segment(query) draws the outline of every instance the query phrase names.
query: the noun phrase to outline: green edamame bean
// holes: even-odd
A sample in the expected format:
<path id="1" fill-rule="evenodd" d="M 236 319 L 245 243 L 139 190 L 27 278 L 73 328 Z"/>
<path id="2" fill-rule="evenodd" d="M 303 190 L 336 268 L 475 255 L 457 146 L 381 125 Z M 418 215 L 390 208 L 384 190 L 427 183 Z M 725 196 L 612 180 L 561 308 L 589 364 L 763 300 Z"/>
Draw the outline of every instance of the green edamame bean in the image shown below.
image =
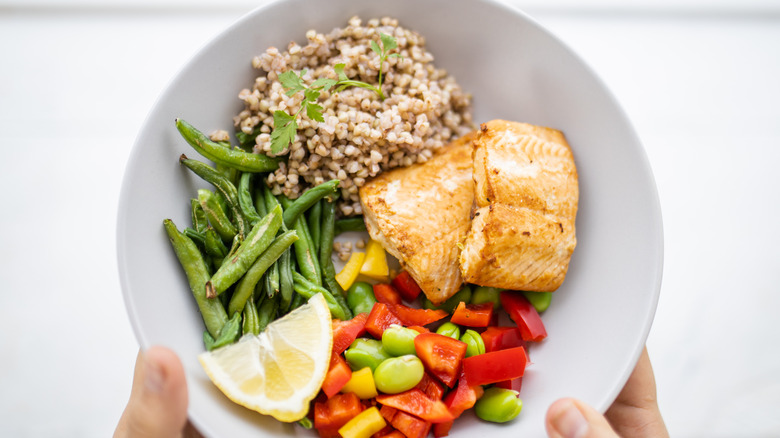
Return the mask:
<path id="1" fill-rule="evenodd" d="M 374 379 L 377 389 L 384 393 L 391 394 L 395 394 L 403 392 L 413 388 L 421 381 L 424 375 L 424 367 L 420 359 L 414 355 L 403 355 L 405 356 L 396 357 L 385 360 L 374 370 Z"/>
<path id="2" fill-rule="evenodd" d="M 522 291 L 523 294 L 534 307 L 538 313 L 542 313 L 550 306 L 552 298 L 552 293 L 548 292 L 542 292 Z"/>
<path id="3" fill-rule="evenodd" d="M 516 418 L 522 409 L 522 400 L 518 397 L 519 393 L 517 391 L 495 387 L 492 387 L 485 390 L 484 395 L 475 403 L 475 412 L 478 417 L 483 420 L 498 423 L 504 423 Z"/>
<path id="4" fill-rule="evenodd" d="M 473 330 L 469 329 L 464 332 L 464 333 L 459 340 L 467 344 L 466 357 L 469 357 L 485 353 L 485 346 L 484 341 L 479 333 Z"/>
<path id="5" fill-rule="evenodd" d="M 176 226 L 169 218 L 162 222 L 176 255 L 186 274 L 190 289 L 195 299 L 209 334 L 214 337 L 218 336 L 220 331 L 228 320 L 227 314 L 224 307 L 219 301 L 207 299 L 205 284 L 209 277 L 208 269 L 202 255 L 194 242 L 178 230 Z"/>
<path id="6" fill-rule="evenodd" d="M 402 326 L 393 324 L 384 331 L 382 335 L 382 344 L 386 352 L 393 356 L 416 355 L 416 351 L 414 341 L 419 332 Z"/>
<path id="7" fill-rule="evenodd" d="M 460 339 L 460 334 L 461 334 L 459 326 L 451 322 L 445 322 L 437 328 L 436 333 L 439 334 L 450 337 L 454 339 Z"/>
<path id="8" fill-rule="evenodd" d="M 427 309 L 439 309 L 444 310 L 449 313 L 453 313 L 456 308 L 461 301 L 468 303 L 470 302 L 472 294 L 471 289 L 468 285 L 464 285 L 460 290 L 444 302 L 437 306 L 426 299 L 423 303 L 423 307 Z"/>
<path id="9" fill-rule="evenodd" d="M 365 282 L 356 282 L 348 289 L 346 299 L 349 307 L 355 315 L 362 313 L 370 313 L 371 310 L 376 302 L 372 285 Z"/>
<path id="10" fill-rule="evenodd" d="M 245 172 L 268 172 L 277 169 L 280 159 L 275 158 L 271 158 L 265 155 L 245 152 L 240 150 L 224 147 L 209 139 L 209 137 L 196 129 L 188 123 L 180 119 L 175 119 L 176 126 L 183 138 L 200 154 L 214 162 Z"/>
<path id="11" fill-rule="evenodd" d="M 473 290 L 471 298 L 471 304 L 481 304 L 489 302 L 493 304 L 494 311 L 500 307 L 500 295 L 501 289 L 492 287 L 478 286 Z"/>
<path id="12" fill-rule="evenodd" d="M 345 359 L 352 370 L 355 371 L 368 367 L 373 371 L 384 361 L 391 357 L 384 349 L 381 341 L 364 338 L 357 338 L 345 352 Z"/>
<path id="13" fill-rule="evenodd" d="M 281 208 L 276 208 L 255 225 L 235 252 L 229 259 L 224 261 L 222 265 L 206 284 L 207 297 L 216 297 L 241 278 L 262 252 L 266 250 L 272 243 L 281 224 Z"/>

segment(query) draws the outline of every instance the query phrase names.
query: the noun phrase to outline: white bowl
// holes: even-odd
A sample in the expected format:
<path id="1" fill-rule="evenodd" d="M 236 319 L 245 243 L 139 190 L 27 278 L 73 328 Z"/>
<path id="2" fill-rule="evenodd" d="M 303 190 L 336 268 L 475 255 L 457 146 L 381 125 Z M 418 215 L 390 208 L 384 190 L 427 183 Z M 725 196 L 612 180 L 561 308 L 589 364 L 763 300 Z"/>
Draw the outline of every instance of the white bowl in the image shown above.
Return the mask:
<path id="1" fill-rule="evenodd" d="M 625 383 L 643 347 L 654 316 L 660 288 L 663 250 L 662 221 L 655 183 L 643 149 L 627 117 L 600 79 L 564 44 L 524 13 L 489 1 L 409 0 L 381 1 L 349 0 L 286 0 L 262 7 L 245 16 L 204 47 L 177 75 L 151 111 L 138 136 L 126 170 L 120 199 L 117 239 L 120 279 L 131 323 L 142 348 L 161 343 L 175 350 L 184 363 L 189 387 L 191 420 L 206 436 L 315 436 L 315 432 L 282 423 L 232 404 L 209 380 L 195 358 L 202 350 L 203 323 L 163 229 L 162 220 L 170 216 L 181 228 L 189 223 L 189 198 L 204 184 L 177 163 L 181 152 L 193 153 L 175 130 L 174 119 L 178 116 L 205 130 L 232 127 L 232 116 L 244 108 L 236 93 L 254 82 L 250 59 L 270 46 L 285 47 L 290 40 L 302 42 L 308 29 L 324 32 L 344 25 L 353 14 L 365 19 L 393 15 L 403 26 L 423 33 L 439 67 L 446 68 L 473 97 L 474 119 L 477 123 L 499 117 L 558 128 L 565 133 L 573 149 L 580 179 L 580 200 L 577 227 L 578 244 L 566 279 L 543 318 L 550 336 L 531 350 L 533 364 L 528 367 L 522 388 L 523 411 L 515 421 L 502 425 L 483 423 L 470 414 L 457 422 L 451 436 L 543 436 L 545 410 L 554 400 L 566 396 L 578 397 L 604 412 Z"/>

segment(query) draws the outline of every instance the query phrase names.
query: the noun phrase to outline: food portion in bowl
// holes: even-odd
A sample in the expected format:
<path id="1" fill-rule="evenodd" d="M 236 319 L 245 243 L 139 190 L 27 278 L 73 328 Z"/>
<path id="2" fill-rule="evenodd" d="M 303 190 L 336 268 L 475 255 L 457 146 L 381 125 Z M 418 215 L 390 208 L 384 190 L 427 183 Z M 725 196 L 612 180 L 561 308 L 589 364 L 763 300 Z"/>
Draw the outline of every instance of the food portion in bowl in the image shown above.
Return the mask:
<path id="1" fill-rule="evenodd" d="M 180 155 L 180 162 L 214 188 L 201 190 L 191 199 L 192 225 L 180 231 L 168 218 L 163 222 L 205 323 L 204 342 L 207 351 L 199 357 L 210 378 L 231 400 L 255 411 L 317 429 L 320 436 L 447 435 L 455 419 L 474 406 L 479 417 L 492 422 L 512 421 L 520 412 L 519 388 L 528 361 L 527 343 L 543 341 L 548 335 L 539 315 L 550 305 L 551 294 L 563 281 L 575 243 L 574 226 L 578 197 L 577 176 L 570 150 L 561 132 L 515 122 L 489 121 L 474 131 L 469 110 L 470 98 L 445 71 L 433 67 L 422 36 L 400 27 L 395 19 L 369 20 L 367 27 L 354 17 L 346 28 L 325 35 L 307 32 L 308 45 L 291 44 L 284 53 L 272 48 L 253 62 L 264 73 L 240 96 L 247 108 L 235 118 L 239 147 L 233 147 L 225 131 L 207 136 L 181 119 L 175 123 L 184 140 L 213 165 Z M 369 232 L 364 252 L 354 251 L 338 273 L 333 260 L 334 236 L 347 229 Z M 400 261 L 400 273 L 390 268 L 386 251 Z M 501 314 L 515 323 L 503 326 Z"/>

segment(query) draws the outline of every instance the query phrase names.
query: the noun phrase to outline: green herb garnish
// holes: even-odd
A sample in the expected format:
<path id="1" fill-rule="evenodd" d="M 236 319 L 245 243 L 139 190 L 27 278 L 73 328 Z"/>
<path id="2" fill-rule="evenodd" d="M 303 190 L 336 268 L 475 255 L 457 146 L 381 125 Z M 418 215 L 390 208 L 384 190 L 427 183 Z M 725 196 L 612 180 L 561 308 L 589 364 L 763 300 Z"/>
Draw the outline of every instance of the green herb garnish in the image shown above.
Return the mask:
<path id="1" fill-rule="evenodd" d="M 319 122 L 325 121 L 322 115 L 322 106 L 316 103 L 322 92 L 336 86 L 337 93 L 348 87 L 353 86 L 364 88 L 375 91 L 381 100 L 386 99 L 381 89 L 384 76 L 383 68 L 386 60 L 390 57 L 400 57 L 399 53 L 389 53 L 398 47 L 396 38 L 380 32 L 381 47 L 373 39 L 370 44 L 371 48 L 380 58 L 380 66 L 377 86 L 372 85 L 365 82 L 349 79 L 344 72 L 345 64 L 335 64 L 334 69 L 338 76 L 338 80 L 326 78 L 319 78 L 307 87 L 302 78 L 308 70 L 304 69 L 298 74 L 292 71 L 287 71 L 277 76 L 288 97 L 302 91 L 305 95 L 297 112 L 293 116 L 281 110 L 276 110 L 273 115 L 274 121 L 274 128 L 271 134 L 271 150 L 272 154 L 278 154 L 293 142 L 298 128 L 297 119 L 300 114 L 305 111 L 308 118 Z"/>

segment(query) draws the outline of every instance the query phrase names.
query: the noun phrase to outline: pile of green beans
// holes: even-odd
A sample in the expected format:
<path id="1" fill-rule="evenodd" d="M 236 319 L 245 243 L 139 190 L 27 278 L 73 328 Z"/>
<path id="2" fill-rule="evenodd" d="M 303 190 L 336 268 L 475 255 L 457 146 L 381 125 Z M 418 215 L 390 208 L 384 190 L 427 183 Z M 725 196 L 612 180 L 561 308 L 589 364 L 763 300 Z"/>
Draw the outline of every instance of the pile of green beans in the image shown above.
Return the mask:
<path id="1" fill-rule="evenodd" d="M 333 317 L 344 320 L 352 318 L 352 312 L 346 301 L 346 295 L 336 280 L 332 258 L 333 240 L 339 232 L 361 228 L 362 218 L 337 221 L 335 203 L 338 197 L 339 180 L 331 180 L 310 189 L 294 200 L 273 193 L 264 182 L 268 173 L 276 169 L 280 160 L 249 152 L 222 142 L 215 142 L 183 120 L 176 118 L 176 127 L 190 146 L 213 165 L 181 155 L 178 161 L 197 176 L 212 185 L 214 189 L 198 189 L 196 197 L 190 200 L 191 225 L 181 230 L 168 218 L 162 222 L 176 255 L 184 271 L 206 328 L 203 337 L 205 347 L 209 350 L 233 343 L 243 335 L 258 335 L 271 322 L 298 307 L 318 293 L 324 296 Z"/>

